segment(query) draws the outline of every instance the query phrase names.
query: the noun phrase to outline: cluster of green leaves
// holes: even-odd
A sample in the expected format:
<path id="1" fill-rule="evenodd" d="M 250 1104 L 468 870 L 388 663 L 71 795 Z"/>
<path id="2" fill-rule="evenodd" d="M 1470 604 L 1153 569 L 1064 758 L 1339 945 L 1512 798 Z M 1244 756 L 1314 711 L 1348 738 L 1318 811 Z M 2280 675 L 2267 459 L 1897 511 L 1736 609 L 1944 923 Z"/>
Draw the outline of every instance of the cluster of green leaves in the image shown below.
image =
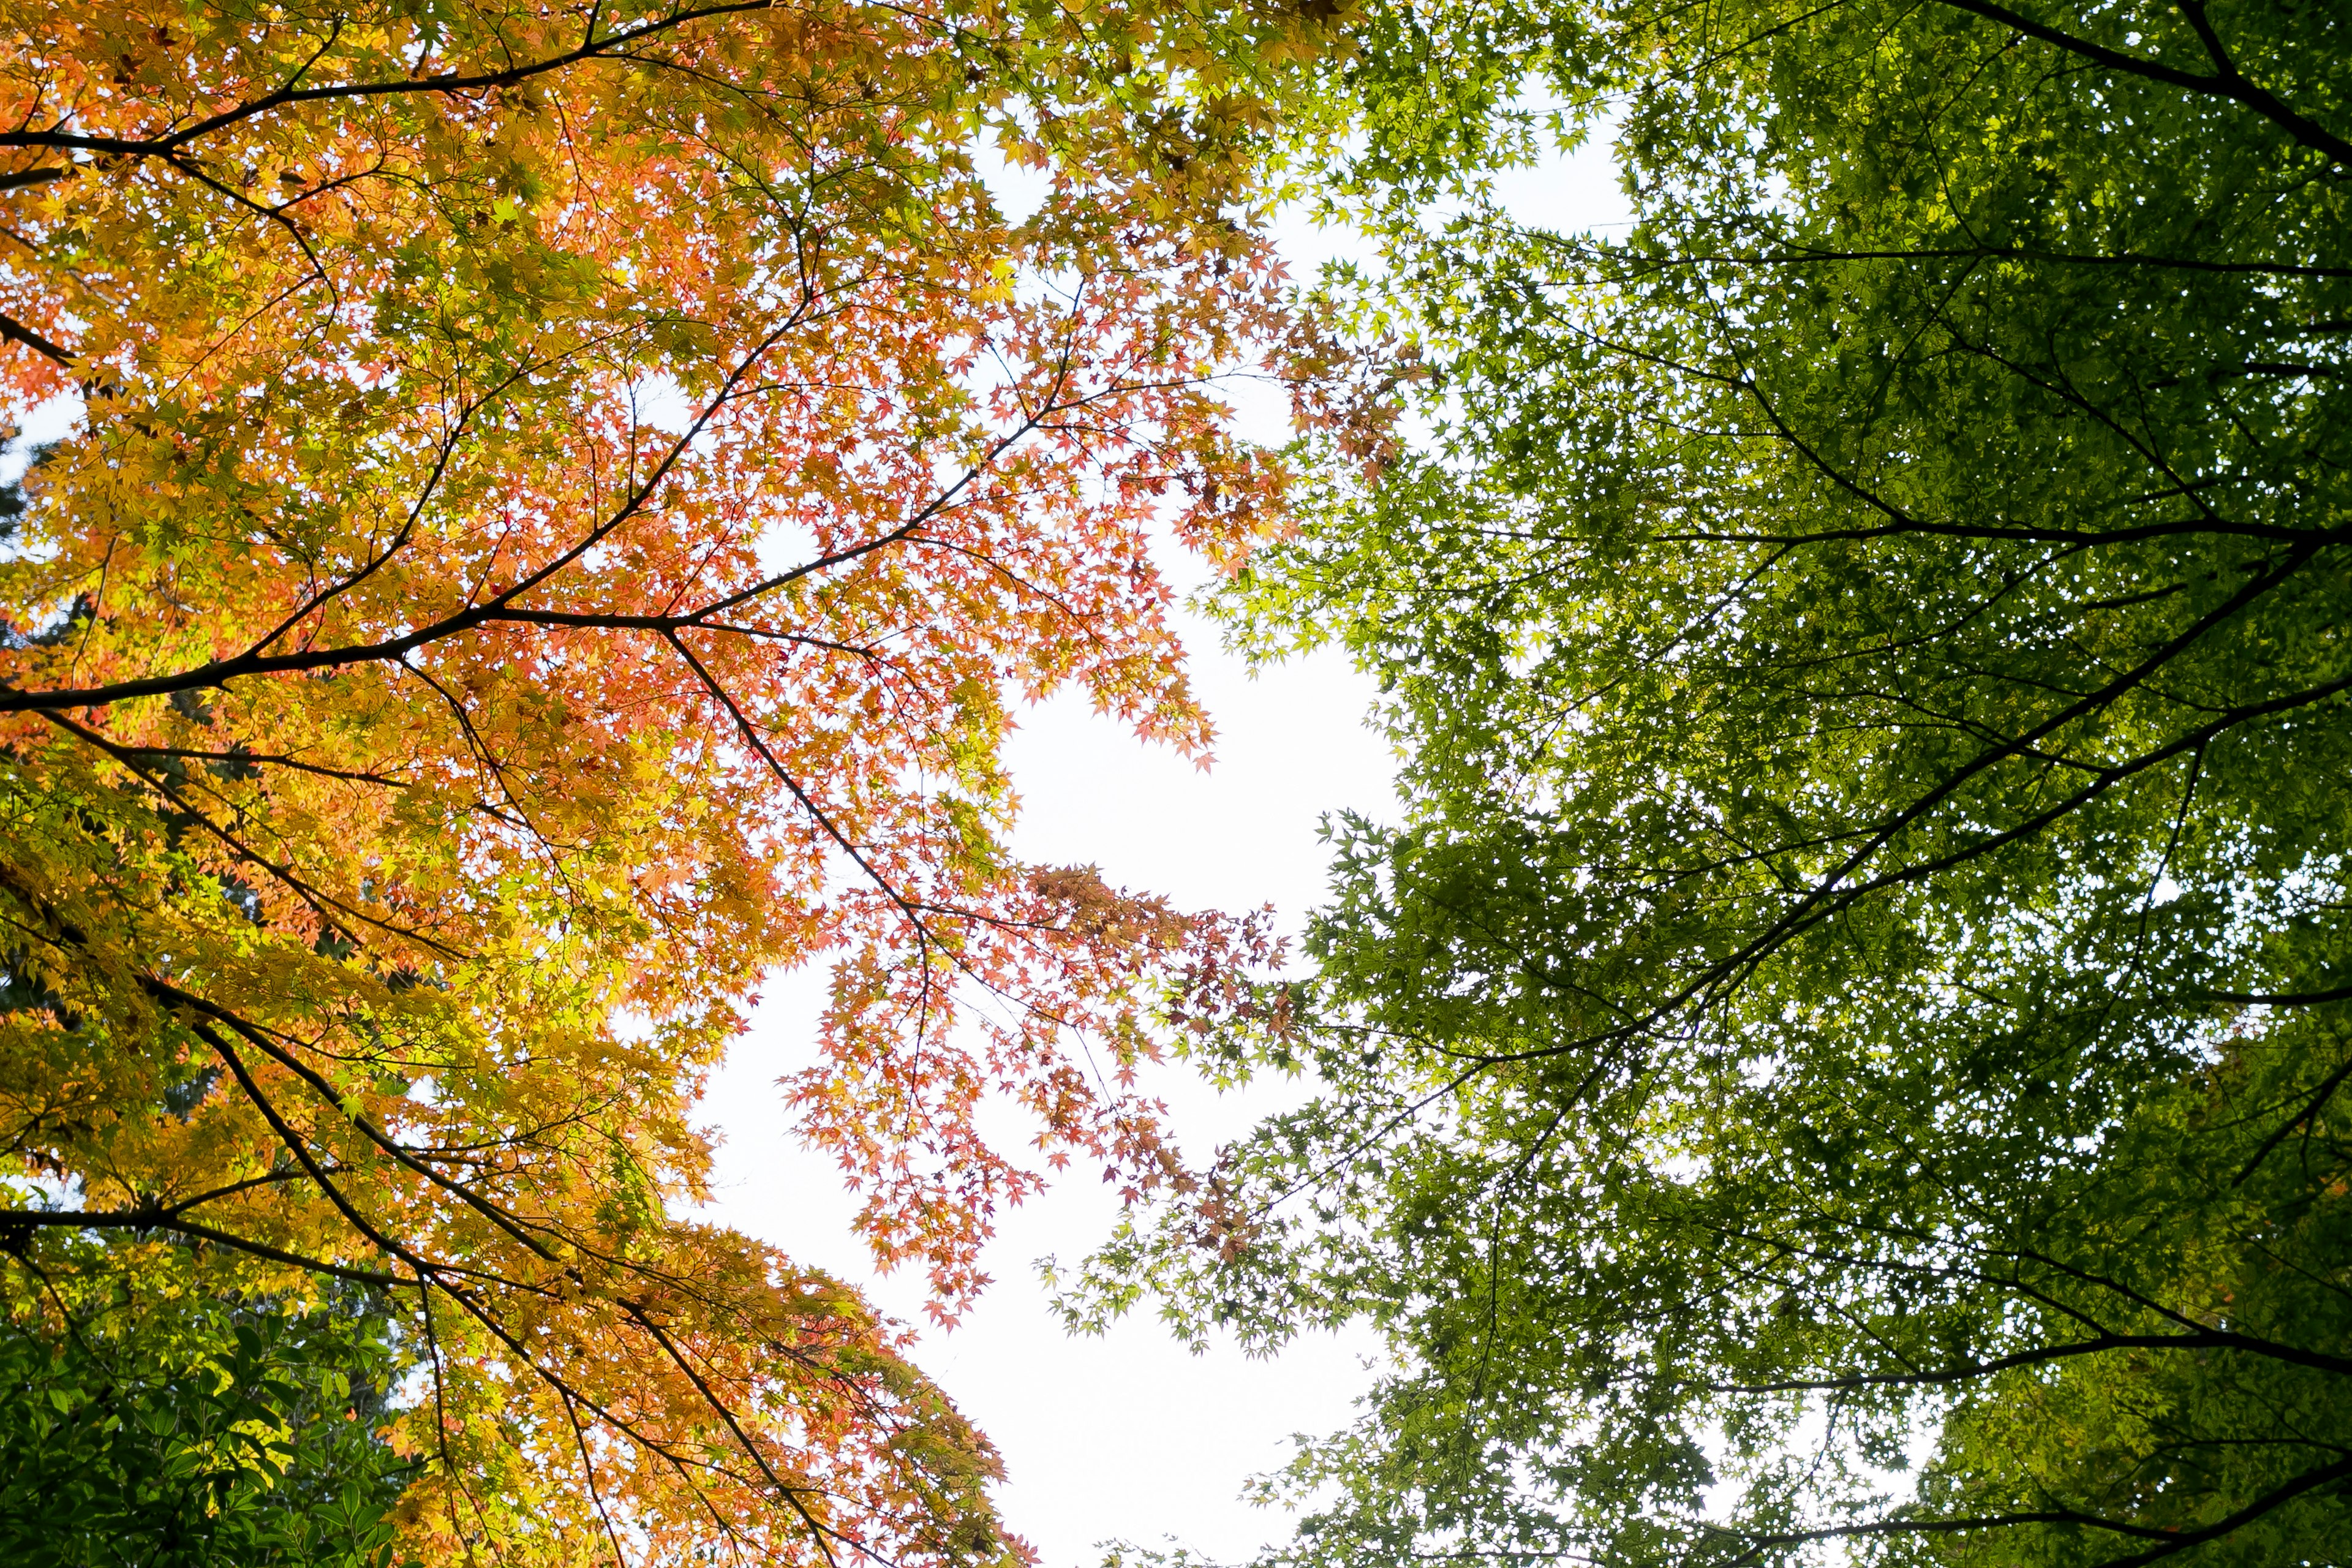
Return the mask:
<path id="1" fill-rule="evenodd" d="M 1314 1500 L 1296 1556 L 1315 1563 L 1459 1559 L 1742 1565 L 1801 1561 L 2099 1565 L 2352 1562 L 2352 39 L 2340 7 L 2283 3 L 1605 5 L 1537 14 L 1440 3 L 1378 7 L 1354 74 L 1368 138 L 1340 184 L 1387 245 L 1382 271 L 1334 281 L 1363 333 L 1409 343 L 1429 437 L 1360 481 L 1339 461 L 1297 538 L 1253 559 L 1226 602 L 1261 651 L 1337 638 L 1381 678 L 1402 764 L 1403 821 L 1337 824 L 1337 879 L 1284 1028 L 1231 1042 L 1236 1069 L 1310 1067 L 1323 1092 L 1235 1149 L 1208 1194 L 1137 1219 L 1075 1282 L 1080 1319 L 1162 1290 L 1176 1321 L 1271 1340 L 1318 1321 L 1369 1318 L 1397 1351 L 1361 1419 L 1268 1484 Z M 1515 222 L 1489 174 L 1607 123 L 1639 221 L 1609 238 Z"/>
<path id="2" fill-rule="evenodd" d="M 303 1311 L 267 1299 L 240 1300 L 206 1290 L 185 1248 L 157 1242 L 85 1246 L 72 1272 L 47 1271 L 31 1292 L 10 1301 L 0 1331 L 0 1556 L 28 1568 L 381 1568 L 394 1561 L 392 1510 L 410 1468 L 382 1439 L 384 1402 L 405 1364 L 384 1304 L 372 1293 L 348 1289 Z M 8 1271 L 12 1290 L 26 1283 L 22 1270 Z"/>

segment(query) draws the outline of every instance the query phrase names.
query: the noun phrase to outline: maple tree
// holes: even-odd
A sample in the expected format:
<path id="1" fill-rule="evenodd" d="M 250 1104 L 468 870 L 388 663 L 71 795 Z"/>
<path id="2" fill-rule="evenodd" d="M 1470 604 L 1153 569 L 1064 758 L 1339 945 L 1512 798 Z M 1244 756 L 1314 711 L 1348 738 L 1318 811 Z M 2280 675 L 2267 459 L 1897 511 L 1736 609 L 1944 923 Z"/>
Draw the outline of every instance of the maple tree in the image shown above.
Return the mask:
<path id="1" fill-rule="evenodd" d="M 827 960 L 835 976 L 814 1058 L 790 1083 L 806 1126 L 866 1194 L 862 1223 L 881 1258 L 928 1268 L 943 1315 L 970 1297 L 991 1213 L 1042 1179 L 974 1131 L 980 1102 L 1005 1092 L 1034 1112 L 1043 1162 L 1097 1159 L 1133 1192 L 1184 1178 L 1134 1078 L 1161 1005 L 1230 1005 L 1261 930 L 1114 890 L 1089 868 L 1024 867 L 1004 847 L 1017 800 L 999 754 L 1021 699 L 1071 686 L 1150 739 L 1202 748 L 1147 530 L 1228 563 L 1265 526 L 1281 468 L 1224 431 L 1213 378 L 1277 340 L 1279 272 L 1247 223 L 1290 64 L 1329 46 L 1329 6 L 383 3 L 325 6 L 79 1 L 15 6 L 0 39 L 0 355 L 11 403 L 69 412 L 70 432 L 31 458 L 0 560 L 0 1112 L 14 1202 L 0 1216 L 6 1309 L 28 1331 L 71 1318 L 55 1287 L 149 1282 L 297 1310 L 332 1280 L 381 1291 L 416 1366 L 385 1432 L 417 1475 L 397 1510 L 403 1550 L 442 1561 L 986 1561 L 1019 1552 L 989 1510 L 994 1458 L 851 1290 L 744 1237 L 690 1218 L 710 1159 L 693 1101 L 765 971 Z M 1006 217 L 971 159 L 991 137 L 1047 188 L 1031 217 Z"/>
<path id="2" fill-rule="evenodd" d="M 1263 1337 L 1358 1317 L 1389 1350 L 1352 1426 L 1310 1445 L 1268 1486 L 1306 1515 L 1267 1565 L 1488 1560 L 1687 1568 L 1843 1563 L 2049 1568 L 2346 1563 L 2352 1538 L 2352 667 L 2344 629 L 2352 570 L 2352 65 L 2344 8 L 2243 0 L 1735 0 L 1705 7 L 1385 0 L 1368 8 L 1348 79 L 1367 126 L 1329 178 L 1384 252 L 1328 285 L 1369 341 L 1394 332 L 1424 435 L 1370 477 L 1335 450 L 1299 504 L 1301 525 L 1227 583 L 1238 630 L 1262 650 L 1339 640 L 1376 677 L 1401 760 L 1398 821 L 1346 820 L 1287 1029 L 1226 1032 L 1235 1070 L 1313 1070 L 1321 1092 L 1237 1145 L 1205 1202 L 1163 1194 L 1074 1280 L 1074 1313 L 1118 1310 L 1156 1285 L 1182 1325 Z M 1580 230 L 1524 167 L 1607 134 L 1632 222 Z"/>

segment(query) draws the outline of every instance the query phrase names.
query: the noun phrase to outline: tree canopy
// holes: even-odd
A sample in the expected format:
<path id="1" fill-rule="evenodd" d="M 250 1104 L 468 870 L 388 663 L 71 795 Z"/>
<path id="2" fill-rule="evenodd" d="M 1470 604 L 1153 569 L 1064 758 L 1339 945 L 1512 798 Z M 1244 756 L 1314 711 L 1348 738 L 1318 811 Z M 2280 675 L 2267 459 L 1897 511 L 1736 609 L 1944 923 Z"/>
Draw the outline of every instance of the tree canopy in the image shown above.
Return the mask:
<path id="1" fill-rule="evenodd" d="M 134 1269 L 122 1259 L 48 1258 L 65 1265 L 31 1280 L 14 1270 L 7 1284 L 37 1286 L 53 1314 L 46 1322 L 19 1299 L 0 1334 L 0 1551 L 28 1568 L 376 1568 L 393 1554 L 394 1502 L 416 1466 L 398 1461 L 378 1436 L 388 1395 L 408 1364 L 392 1337 L 391 1304 L 377 1291 L 345 1286 L 296 1311 L 264 1298 L 233 1301 L 200 1288 L 191 1257 L 149 1249 Z"/>
<path id="2" fill-rule="evenodd" d="M 942 1314 L 970 1296 L 991 1213 L 1042 1179 L 975 1130 L 982 1099 L 1009 1093 L 1034 1113 L 1044 1163 L 1095 1159 L 1139 1193 L 1181 1168 L 1133 1078 L 1163 997 L 1223 1007 L 1264 932 L 1012 858 L 1002 744 L 1020 700 L 1069 686 L 1150 739 L 1202 747 L 1147 528 L 1222 563 L 1266 528 L 1281 464 L 1224 431 L 1213 378 L 1282 340 L 1276 263 L 1251 226 L 1287 81 L 1328 42 L 1328 16 L 1276 5 L 376 3 L 330 6 L 79 1 L 14 7 L 0 35 L 0 367 L 11 405 L 70 415 L 10 500 L 0 568 L 0 1142 L 13 1200 L 0 1215 L 0 1277 L 27 1351 L 19 1392 L 77 1421 L 84 1303 L 169 1288 L 217 1332 L 163 1344 L 140 1364 L 230 1379 L 254 1456 L 304 1387 L 303 1325 L 343 1288 L 374 1291 L 408 1376 L 382 1428 L 410 1480 L 394 1516 L 402 1553 L 463 1562 L 989 1562 L 1017 1552 L 986 1497 L 996 1459 L 853 1291 L 739 1234 L 691 1220 L 709 1163 L 694 1100 L 768 970 L 829 962 L 833 1003 L 792 1096 L 867 1199 L 863 1224 L 883 1259 L 928 1268 Z M 1048 186 L 1033 216 L 1008 219 L 972 161 L 992 142 Z"/>
<path id="3" fill-rule="evenodd" d="M 1176 1321 L 1274 1340 L 1320 1321 L 1369 1318 L 1396 1352 L 1361 1418 L 1270 1482 L 1309 1505 L 1295 1560 L 1734 1564 L 1826 1561 L 2029 1564 L 2342 1563 L 2352 1534 L 2352 970 L 2346 857 L 2351 840 L 2352 40 L 2340 7 L 2278 3 L 1455 6 L 1373 6 L 1349 78 L 1367 131 L 1335 180 L 1383 252 L 1328 287 L 1424 420 L 1425 438 L 1391 452 L 1328 441 L 1303 531 L 1248 562 L 1224 604 L 1261 653 L 1336 638 L 1379 675 L 1402 763 L 1401 822 L 1338 821 L 1333 899 L 1311 929 L 1316 970 L 1225 1043 L 1233 1071 L 1310 1070 L 1319 1096 L 1234 1148 L 1206 1194 L 1166 1194 L 1070 1284 L 1081 1321 L 1161 1290 Z M 1489 174 L 1595 132 L 1611 134 L 1638 222 L 1620 234 L 1556 232 L 1514 216 Z"/>

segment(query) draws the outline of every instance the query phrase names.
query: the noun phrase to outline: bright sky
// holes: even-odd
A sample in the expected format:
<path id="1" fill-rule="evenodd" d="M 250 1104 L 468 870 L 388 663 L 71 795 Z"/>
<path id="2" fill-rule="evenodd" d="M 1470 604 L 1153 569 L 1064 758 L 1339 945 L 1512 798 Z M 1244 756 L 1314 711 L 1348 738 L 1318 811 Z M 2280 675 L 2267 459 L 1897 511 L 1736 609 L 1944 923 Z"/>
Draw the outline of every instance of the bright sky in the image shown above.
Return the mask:
<path id="1" fill-rule="evenodd" d="M 1105 1542 L 1179 1542 L 1229 1563 L 1288 1533 L 1288 1521 L 1241 1502 L 1244 1480 L 1284 1461 L 1294 1433 L 1323 1434 L 1347 1423 L 1376 1346 L 1368 1334 L 1310 1336 L 1271 1361 L 1251 1361 L 1228 1342 L 1191 1356 L 1146 1311 L 1088 1341 L 1063 1335 L 1034 1268 L 1048 1254 L 1075 1261 L 1109 1234 L 1117 1204 L 1086 1175 L 1008 1215 L 987 1257 L 996 1284 L 957 1329 L 923 1332 L 917 1360 L 999 1446 L 1011 1475 L 999 1498 L 1012 1525 L 1039 1549 L 1044 1568 L 1096 1568 Z M 1272 901 L 1289 931 L 1323 895 L 1325 856 L 1316 830 L 1324 814 L 1344 809 L 1392 817 L 1391 758 L 1364 725 L 1372 684 L 1330 651 L 1255 673 L 1223 648 L 1216 627 L 1184 616 L 1196 689 L 1218 727 L 1215 766 L 1204 773 L 1063 699 L 1024 716 L 1009 761 L 1025 807 L 1015 847 L 1033 863 L 1097 863 L 1113 883 L 1169 895 L 1183 907 L 1241 910 Z M 848 1225 L 853 1210 L 834 1169 L 793 1142 L 775 1079 L 808 1059 L 823 977 L 799 974 L 772 988 L 708 1101 L 725 1134 L 715 1215 L 866 1287 L 886 1311 L 919 1322 L 919 1282 L 909 1275 L 878 1281 Z M 1622 224 L 1624 205 L 1607 152 L 1598 149 L 1498 180 L 1497 193 L 1518 217 L 1567 229 Z M 1270 1084 L 1222 1100 L 1202 1089 L 1168 1095 L 1181 1143 L 1201 1151 L 1241 1131 L 1300 1091 Z M 1295 276 L 1351 251 L 1350 236 L 1315 230 L 1295 216 L 1277 229 Z M 1253 395 L 1237 399 L 1245 426 L 1283 415 Z"/>
<path id="2" fill-rule="evenodd" d="M 1075 1260 L 1109 1233 L 1117 1204 L 1087 1173 L 1013 1213 L 987 1256 L 996 1284 L 953 1331 L 926 1331 L 917 1360 L 1001 1447 L 1012 1476 L 1000 1498 L 1016 1529 L 1039 1548 L 1045 1568 L 1093 1568 L 1097 1543 L 1115 1537 L 1155 1544 L 1167 1536 L 1230 1561 L 1284 1531 L 1284 1523 L 1236 1500 L 1245 1478 L 1282 1462 L 1290 1434 L 1344 1425 L 1371 1342 L 1318 1336 L 1270 1362 L 1250 1361 L 1227 1344 L 1193 1358 L 1148 1316 L 1121 1322 L 1101 1340 L 1070 1340 L 1052 1318 L 1034 1264 L 1050 1253 Z M 1149 749 L 1073 699 L 1026 714 L 1010 758 L 1025 805 L 1016 847 L 1034 863 L 1097 862 L 1113 883 L 1166 893 L 1185 907 L 1237 910 L 1273 901 L 1292 928 L 1323 887 L 1318 816 L 1346 806 L 1391 816 L 1387 751 L 1361 724 L 1370 686 L 1339 657 L 1317 656 L 1251 677 L 1207 626 L 1187 619 L 1196 687 L 1220 728 L 1216 767 L 1204 773 L 1162 749 Z M 866 1287 L 885 1310 L 918 1321 L 920 1285 L 909 1275 L 877 1282 L 848 1225 L 852 1208 L 831 1165 L 793 1144 L 774 1080 L 808 1058 L 822 977 L 794 975 L 772 990 L 708 1101 L 726 1132 L 716 1215 Z M 1204 1151 L 1283 1102 L 1279 1088 L 1221 1099 L 1198 1087 L 1170 1099 L 1185 1145 Z"/>
<path id="3" fill-rule="evenodd" d="M 1244 1480 L 1284 1461 L 1292 1433 L 1323 1433 L 1345 1424 L 1374 1345 L 1369 1337 L 1313 1336 L 1270 1361 L 1247 1359 L 1228 1342 L 1192 1356 L 1146 1311 L 1095 1340 L 1066 1337 L 1053 1315 L 1035 1265 L 1050 1254 L 1073 1262 L 1108 1237 L 1118 1216 L 1115 1197 L 1075 1167 L 1074 1178 L 1004 1217 L 986 1260 L 996 1283 L 953 1330 L 923 1329 L 916 1360 L 1000 1447 L 1010 1475 L 998 1498 L 1013 1527 L 1039 1550 L 1044 1568 L 1095 1568 L 1110 1540 L 1158 1546 L 1171 1539 L 1230 1563 L 1287 1533 L 1287 1521 L 1241 1503 Z M 1097 865 L 1113 884 L 1169 896 L 1181 907 L 1240 911 L 1271 902 L 1291 933 L 1323 891 L 1322 814 L 1346 808 L 1392 816 L 1390 756 L 1361 723 L 1373 692 L 1341 656 L 1327 653 L 1254 674 L 1222 647 L 1217 627 L 1181 615 L 1195 690 L 1216 723 L 1215 765 L 1205 772 L 1162 748 L 1149 748 L 1073 695 L 1024 714 L 1007 761 L 1024 805 L 1014 848 L 1031 863 Z M 803 973 L 773 984 L 706 1102 L 724 1137 L 713 1215 L 866 1288 L 877 1305 L 908 1323 L 922 1323 L 920 1279 L 911 1272 L 880 1280 L 849 1226 L 854 1209 L 833 1166 L 795 1143 L 775 1080 L 809 1060 L 824 977 Z M 1161 1085 L 1181 1147 L 1204 1152 L 1297 1095 L 1276 1084 L 1223 1099 L 1173 1073 Z M 1348 244 L 1294 222 L 1284 232 L 1293 273 L 1307 272 Z M 1244 427 L 1286 417 L 1269 389 L 1241 387 L 1234 402 Z M 1042 193 L 1019 170 L 991 171 L 1006 207 L 1022 211 Z M 1187 588 L 1200 579 L 1199 563 L 1181 558 L 1164 563 Z"/>
<path id="4" fill-rule="evenodd" d="M 1047 1568 L 1097 1568 L 1105 1542 L 1180 1543 L 1230 1564 L 1289 1532 L 1289 1521 L 1239 1500 L 1246 1479 L 1283 1464 L 1294 1434 L 1322 1434 L 1350 1421 L 1350 1402 L 1370 1381 L 1374 1342 L 1365 1333 L 1310 1335 L 1270 1361 L 1251 1360 L 1227 1342 L 1189 1355 L 1145 1310 L 1095 1341 L 1063 1336 L 1034 1267 L 1042 1257 L 1080 1258 L 1111 1232 L 1118 1204 L 1085 1174 L 1009 1215 L 987 1255 L 996 1284 L 956 1329 L 922 1332 L 917 1361 L 1000 1447 L 1010 1473 L 999 1502 Z M 1167 894 L 1185 908 L 1246 910 L 1271 901 L 1293 933 L 1325 889 L 1319 821 L 1329 810 L 1395 816 L 1389 749 L 1364 726 L 1372 685 L 1331 650 L 1251 675 L 1207 623 L 1184 616 L 1195 688 L 1218 729 L 1215 767 L 1202 772 L 1064 698 L 1024 716 L 1009 760 L 1024 807 L 1015 847 L 1032 863 L 1095 863 L 1112 883 Z M 918 1278 L 877 1279 L 848 1225 L 854 1209 L 832 1167 L 793 1141 L 775 1079 L 807 1061 L 824 977 L 793 974 L 772 988 L 707 1100 L 727 1141 L 719 1152 L 718 1217 L 860 1285 L 893 1317 L 920 1322 Z M 1517 217 L 1566 229 L 1622 224 L 1623 204 L 1609 153 L 1598 147 L 1498 181 L 1498 195 Z M 1171 1080 L 1173 1124 L 1189 1150 L 1210 1150 L 1299 1092 L 1274 1083 L 1224 1098 Z M 1358 250 L 1351 235 L 1315 229 L 1295 216 L 1276 229 L 1295 276 Z M 1259 395 L 1244 395 L 1237 412 L 1246 426 L 1283 414 Z"/>

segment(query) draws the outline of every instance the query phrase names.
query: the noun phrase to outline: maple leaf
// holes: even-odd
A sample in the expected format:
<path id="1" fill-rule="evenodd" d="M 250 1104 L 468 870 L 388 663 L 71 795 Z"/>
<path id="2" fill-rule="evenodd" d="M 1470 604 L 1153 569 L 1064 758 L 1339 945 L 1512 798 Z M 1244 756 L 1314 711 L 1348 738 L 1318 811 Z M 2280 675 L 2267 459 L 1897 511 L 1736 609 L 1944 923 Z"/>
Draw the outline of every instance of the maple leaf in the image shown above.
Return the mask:
<path id="1" fill-rule="evenodd" d="M 104 1229 L 171 1239 L 211 1290 L 289 1293 L 334 1279 L 383 1291 L 426 1371 L 389 1439 L 423 1466 L 398 1511 L 406 1549 L 436 1561 L 669 1561 L 709 1549 L 772 1562 L 971 1563 L 1018 1555 L 986 1499 L 996 1459 L 852 1291 L 745 1237 L 678 1217 L 708 1195 L 695 1100 L 767 972 L 829 962 L 836 985 L 817 1061 L 791 1085 L 808 1128 L 862 1187 L 877 1254 L 928 1268 L 942 1316 L 968 1300 L 992 1214 L 1042 1180 L 979 1137 L 977 1107 L 1005 1093 L 1036 1111 L 1047 1165 L 1091 1157 L 1139 1193 L 1189 1177 L 1138 1086 L 1165 997 L 1268 954 L 1262 921 L 1195 915 L 1011 858 L 1002 748 L 1017 700 L 1071 686 L 1151 738 L 1202 748 L 1149 529 L 1230 563 L 1278 520 L 1282 465 L 1226 431 L 1214 378 L 1288 333 L 1271 253 L 1232 216 L 1259 197 L 1285 82 L 1259 62 L 1306 37 L 1286 8 L 1134 6 L 1110 91 L 1086 17 L 974 5 L 361 5 L 331 16 L 108 0 L 16 7 L 0 37 L 0 195 L 16 247 L 0 275 L 0 372 L 16 404 L 76 399 L 73 431 L 41 455 L 0 563 L 0 1104 L 14 1174 L 50 1183 L 3 1217 L 7 1269 L 65 1264 L 51 1238 Z M 971 171 L 972 138 L 1003 133 L 1052 176 L 1054 198 L 1014 225 Z"/>

